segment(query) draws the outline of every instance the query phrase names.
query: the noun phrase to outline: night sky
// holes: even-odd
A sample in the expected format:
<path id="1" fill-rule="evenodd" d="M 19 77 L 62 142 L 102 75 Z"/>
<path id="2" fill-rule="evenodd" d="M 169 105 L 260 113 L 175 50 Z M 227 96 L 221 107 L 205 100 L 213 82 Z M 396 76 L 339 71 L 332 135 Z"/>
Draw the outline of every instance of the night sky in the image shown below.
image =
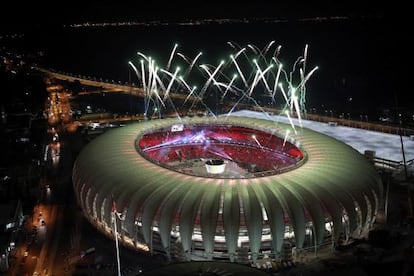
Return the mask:
<path id="1" fill-rule="evenodd" d="M 383 60 L 388 66 L 389 73 L 387 74 L 393 83 L 393 89 L 390 93 L 414 95 L 410 90 L 411 68 L 410 58 L 414 42 L 410 27 L 411 9 L 395 1 L 390 2 L 376 1 L 338 1 L 334 0 L 316 1 L 281 1 L 277 0 L 269 1 L 260 0 L 250 1 L 187 1 L 149 0 L 147 1 L 80 1 L 48 2 L 32 1 L 28 2 L 10 1 L 2 3 L 0 22 L 0 33 L 18 31 L 36 28 L 41 29 L 64 24 L 90 22 L 150 21 L 154 20 L 169 21 L 182 21 L 199 19 L 238 18 L 280 18 L 292 21 L 303 18 L 316 17 L 330 17 L 341 16 L 355 19 L 362 18 L 373 18 L 382 20 L 381 26 L 385 26 L 390 46 L 385 48 L 390 50 L 377 57 Z M 379 78 L 378 82 L 385 81 Z"/>
<path id="2" fill-rule="evenodd" d="M 333 16 L 337 15 L 348 16 L 387 16 L 392 9 L 385 4 L 362 1 L 356 3 L 352 1 L 336 1 L 332 0 L 318 1 L 265 1 L 261 0 L 249 1 L 172 1 L 165 0 L 159 1 L 151 0 L 149 1 L 78 1 L 50 2 L 30 1 L 26 2 L 10 1 L 2 4 L 2 15 L 0 21 L 2 25 L 9 24 L 25 25 L 27 21 L 33 24 L 45 24 L 68 23 L 87 21 L 146 20 L 180 20 L 204 18 L 230 18 L 278 17 L 293 18 L 312 16 Z"/>

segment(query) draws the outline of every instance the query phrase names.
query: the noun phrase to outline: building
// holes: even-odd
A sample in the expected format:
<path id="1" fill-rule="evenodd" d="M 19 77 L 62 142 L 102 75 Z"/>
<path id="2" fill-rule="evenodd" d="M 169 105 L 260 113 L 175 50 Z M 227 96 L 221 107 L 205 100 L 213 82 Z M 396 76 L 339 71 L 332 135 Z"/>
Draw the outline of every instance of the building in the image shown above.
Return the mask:
<path id="1" fill-rule="evenodd" d="M 17 231 L 19 230 L 23 223 L 24 218 L 23 213 L 22 206 L 20 201 L 13 201 L 15 202 L 4 203 L 0 203 L 0 271 L 7 271 L 9 268 L 9 264 L 10 252 L 15 248 L 17 235 Z"/>
<path id="2" fill-rule="evenodd" d="M 114 236 L 114 221 L 116 216 L 118 239 L 125 245 L 138 249 L 161 253 L 168 256 L 197 260 L 226 259 L 236 262 L 246 259 L 245 254 L 253 261 L 266 255 L 278 258 L 288 258 L 290 254 L 304 250 L 317 251 L 321 248 L 363 237 L 371 229 L 382 202 L 382 183 L 375 169 L 364 156 L 349 146 L 333 138 L 308 129 L 292 129 L 290 125 L 269 120 L 230 116 L 226 117 L 200 117 L 146 121 L 106 132 L 87 145 L 78 156 L 73 169 L 73 183 L 78 201 L 85 215 L 93 225 L 110 236 Z"/>

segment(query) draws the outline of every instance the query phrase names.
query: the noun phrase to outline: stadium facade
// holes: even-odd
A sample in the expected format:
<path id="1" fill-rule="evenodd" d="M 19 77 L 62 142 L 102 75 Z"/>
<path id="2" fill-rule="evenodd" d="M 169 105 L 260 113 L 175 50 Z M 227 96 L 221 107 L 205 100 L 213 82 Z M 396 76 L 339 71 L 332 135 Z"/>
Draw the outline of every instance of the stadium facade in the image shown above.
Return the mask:
<path id="1" fill-rule="evenodd" d="M 226 259 L 237 262 L 246 257 L 255 260 L 264 254 L 282 258 L 288 248 L 317 250 L 356 238 L 361 238 L 372 227 L 381 204 L 383 191 L 381 180 L 373 165 L 361 154 L 349 146 L 333 138 L 305 128 L 293 130 L 290 125 L 268 120 L 244 117 L 206 117 L 164 119 L 141 122 L 108 131 L 90 142 L 80 153 L 74 165 L 73 174 L 73 183 L 78 202 L 89 221 L 104 233 L 113 237 L 113 222 L 117 222 L 118 238 L 123 244 L 141 250 L 148 250 L 169 256 L 190 259 Z M 114 216 L 114 205 L 119 216 Z"/>

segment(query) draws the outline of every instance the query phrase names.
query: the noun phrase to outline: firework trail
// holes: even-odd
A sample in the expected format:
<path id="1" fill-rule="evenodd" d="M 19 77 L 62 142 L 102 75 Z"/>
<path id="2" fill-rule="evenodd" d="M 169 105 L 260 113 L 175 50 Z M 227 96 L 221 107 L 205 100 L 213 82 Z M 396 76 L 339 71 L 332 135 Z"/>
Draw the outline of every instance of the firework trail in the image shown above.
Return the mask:
<path id="1" fill-rule="evenodd" d="M 281 94 L 284 107 L 280 115 L 287 117 L 294 133 L 297 133 L 291 117 L 295 115 L 298 119 L 301 128 L 302 113 L 306 112 L 306 83 L 318 68 L 317 66 L 307 72 L 308 53 L 309 45 L 305 45 L 303 55 L 296 59 L 290 71 L 285 68 L 279 60 L 279 56 L 281 52 L 281 45 L 276 45 L 273 39 L 261 49 L 255 45 L 249 44 L 243 47 L 234 42 L 227 42 L 233 52 L 227 61 L 223 60 L 216 66 L 209 65 L 201 62 L 202 51 L 198 53 L 192 60 L 183 54 L 177 51 L 178 44 L 174 45 L 165 68 L 160 68 L 155 65 L 155 60 L 141 52 L 136 52 L 140 58 L 140 66 L 135 66 L 133 62 L 128 62 L 137 76 L 145 94 L 145 113 L 147 115 L 151 104 L 157 107 L 158 112 L 167 108 L 167 102 L 175 111 L 174 95 L 181 95 L 181 109 L 185 106 L 187 102 L 192 101 L 190 111 L 197 104 L 208 110 L 209 114 L 216 116 L 206 102 L 208 97 L 214 92 L 220 95 L 219 100 L 221 104 L 227 103 L 229 108 L 224 115 L 228 118 L 241 102 L 253 105 L 256 110 L 261 110 L 272 119 L 260 104 L 260 97 L 271 97 L 271 106 L 276 105 L 278 100 L 276 100 L 277 92 Z M 188 65 L 181 71 L 177 65 L 175 70 L 170 70 L 174 65 L 174 56 L 179 56 Z M 227 100 L 229 93 L 231 91 L 231 100 Z M 201 86 L 197 85 L 193 82 L 199 83 L 201 78 Z"/>

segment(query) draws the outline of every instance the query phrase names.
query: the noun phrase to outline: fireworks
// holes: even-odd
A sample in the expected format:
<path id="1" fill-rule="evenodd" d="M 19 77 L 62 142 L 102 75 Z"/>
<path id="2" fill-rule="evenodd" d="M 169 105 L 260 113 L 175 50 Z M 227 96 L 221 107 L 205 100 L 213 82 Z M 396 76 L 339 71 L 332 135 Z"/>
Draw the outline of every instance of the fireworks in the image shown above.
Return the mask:
<path id="1" fill-rule="evenodd" d="M 149 115 L 150 107 L 153 107 L 152 112 L 157 112 L 160 118 L 163 110 L 169 106 L 179 115 L 177 107 L 179 103 L 174 103 L 169 96 L 169 92 L 180 93 L 187 95 L 178 108 L 186 108 L 190 110 L 197 104 L 201 104 L 209 114 L 215 117 L 219 111 L 212 106 L 209 96 L 216 95 L 214 105 L 225 102 L 228 107 L 224 115 L 229 116 L 240 103 L 252 105 L 259 110 L 265 111 L 260 103 L 261 99 L 268 98 L 268 106 L 281 108 L 281 114 L 288 116 L 290 121 L 290 115 L 295 114 L 301 126 L 302 113 L 306 113 L 306 83 L 318 67 L 306 72 L 306 65 L 308 57 L 308 45 L 305 45 L 303 56 L 298 57 L 294 63 L 291 71 L 286 71 L 279 58 L 282 47 L 271 41 L 262 49 L 255 45 L 249 44 L 243 47 L 233 42 L 227 42 L 233 52 L 227 59 L 223 59 L 216 65 L 201 63 L 202 53 L 198 53 L 193 59 L 188 57 L 178 51 L 178 44 L 174 45 L 166 65 L 162 67 L 158 65 L 154 59 L 140 52 L 137 53 L 140 58 L 138 67 L 133 62 L 129 62 L 139 80 L 139 84 L 145 92 L 145 115 Z M 292 129 L 296 131 L 292 122 Z"/>

